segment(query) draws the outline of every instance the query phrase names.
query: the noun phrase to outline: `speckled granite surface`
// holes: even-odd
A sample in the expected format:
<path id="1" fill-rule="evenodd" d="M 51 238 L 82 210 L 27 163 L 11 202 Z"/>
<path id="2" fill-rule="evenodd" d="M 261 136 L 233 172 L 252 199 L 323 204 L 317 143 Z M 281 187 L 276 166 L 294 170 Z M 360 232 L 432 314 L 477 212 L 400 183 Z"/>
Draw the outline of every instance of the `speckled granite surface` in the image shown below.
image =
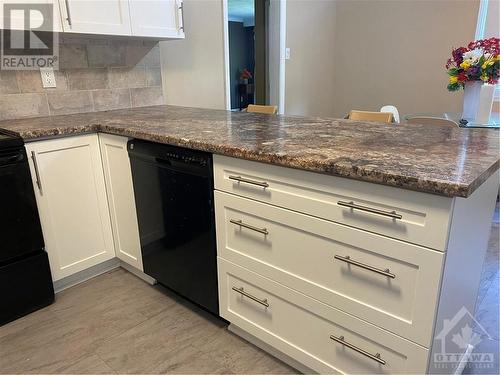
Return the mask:
<path id="1" fill-rule="evenodd" d="M 93 113 L 2 121 L 0 127 L 19 134 L 26 140 L 99 131 L 192 148 L 219 154 L 323 173 L 447 196 L 467 197 L 499 168 L 500 144 L 500 132 L 492 129 L 462 129 L 453 127 L 407 124 L 362 123 L 348 120 L 275 116 L 169 106 L 155 106 L 132 109 Z"/>

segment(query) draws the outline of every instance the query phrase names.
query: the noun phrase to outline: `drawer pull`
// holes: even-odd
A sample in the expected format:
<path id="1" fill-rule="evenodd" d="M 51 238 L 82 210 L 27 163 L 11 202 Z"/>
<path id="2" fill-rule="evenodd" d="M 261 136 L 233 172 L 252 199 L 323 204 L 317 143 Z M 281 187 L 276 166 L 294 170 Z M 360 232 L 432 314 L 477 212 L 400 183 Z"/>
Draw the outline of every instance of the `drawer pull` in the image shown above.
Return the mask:
<path id="1" fill-rule="evenodd" d="M 43 194 L 43 193 L 40 175 L 35 151 L 31 151 L 31 155 L 35 172 L 36 184 L 39 190 L 40 194 L 44 195 Z"/>
<path id="2" fill-rule="evenodd" d="M 380 353 L 377 353 L 374 355 L 356 346 L 345 341 L 344 336 L 337 337 L 332 335 L 330 335 L 330 339 L 339 343 L 361 354 L 362 354 L 371 359 L 374 360 L 383 365 L 386 365 L 386 361 L 381 358 Z"/>
<path id="3" fill-rule="evenodd" d="M 266 182 L 262 182 L 244 178 L 240 176 L 231 176 L 231 174 L 228 178 L 232 180 L 236 181 L 239 183 L 245 183 L 253 185 L 256 185 L 265 188 L 269 187 L 269 184 Z"/>
<path id="4" fill-rule="evenodd" d="M 357 261 L 351 259 L 350 256 L 345 256 L 345 257 L 337 255 L 334 255 L 335 260 L 336 259 L 359 267 L 391 278 L 393 279 L 397 276 L 395 274 L 391 273 L 389 269 L 387 269 L 383 270 Z"/>
<path id="5" fill-rule="evenodd" d="M 255 231 L 262 234 L 267 235 L 269 234 L 268 230 L 265 228 L 260 228 L 253 226 L 249 224 L 243 223 L 242 220 L 238 220 L 230 219 L 230 223 Z"/>
<path id="6" fill-rule="evenodd" d="M 269 302 L 268 304 L 267 299 L 262 299 L 262 300 L 252 295 L 245 291 L 243 287 L 238 288 L 233 286 L 232 289 L 233 290 L 239 293 L 244 296 L 249 298 L 254 301 L 266 307 L 269 307 Z"/>
<path id="7" fill-rule="evenodd" d="M 395 211 L 385 211 L 365 206 L 356 204 L 352 201 L 348 202 L 342 201 L 338 201 L 337 204 L 341 206 L 346 207 L 353 209 L 367 212 L 383 216 L 401 220 L 403 216 L 399 214 Z"/>

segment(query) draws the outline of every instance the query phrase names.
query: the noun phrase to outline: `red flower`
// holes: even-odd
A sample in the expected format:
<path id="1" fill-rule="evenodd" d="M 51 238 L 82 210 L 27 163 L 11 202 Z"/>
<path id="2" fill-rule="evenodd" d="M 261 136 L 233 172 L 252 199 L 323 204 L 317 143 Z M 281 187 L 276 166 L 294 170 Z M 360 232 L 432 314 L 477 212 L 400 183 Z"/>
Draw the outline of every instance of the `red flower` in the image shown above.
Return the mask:
<path id="1" fill-rule="evenodd" d="M 467 74 L 464 72 L 460 72 L 457 77 L 459 82 L 466 82 L 468 79 Z"/>

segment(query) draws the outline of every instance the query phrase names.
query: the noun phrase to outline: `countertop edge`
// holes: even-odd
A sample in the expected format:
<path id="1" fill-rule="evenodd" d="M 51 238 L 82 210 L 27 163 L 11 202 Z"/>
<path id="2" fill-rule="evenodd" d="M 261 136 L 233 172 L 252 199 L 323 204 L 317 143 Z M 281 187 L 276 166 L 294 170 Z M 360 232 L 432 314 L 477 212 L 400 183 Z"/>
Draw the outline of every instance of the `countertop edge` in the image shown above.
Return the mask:
<path id="1" fill-rule="evenodd" d="M 455 197 L 468 198 L 490 177 L 500 168 L 500 161 L 498 160 L 489 167 L 470 184 L 452 183 L 437 180 L 433 181 L 397 174 L 373 170 L 368 172 L 356 167 L 346 169 L 311 161 L 310 165 L 305 168 L 303 163 L 292 157 L 256 152 L 252 150 L 220 145 L 213 145 L 182 138 L 155 135 L 147 132 L 130 131 L 122 128 L 115 128 L 111 125 L 104 125 L 97 122 L 68 128 L 55 128 L 48 132 L 44 130 L 39 132 L 35 131 L 30 131 L 25 134 L 23 132 L 9 131 L 10 133 L 20 136 L 27 142 L 31 142 L 53 138 L 94 133 L 104 133 L 140 139 L 149 141 L 194 149 L 215 154 L 290 168 L 337 177 L 381 185 L 451 198 Z"/>

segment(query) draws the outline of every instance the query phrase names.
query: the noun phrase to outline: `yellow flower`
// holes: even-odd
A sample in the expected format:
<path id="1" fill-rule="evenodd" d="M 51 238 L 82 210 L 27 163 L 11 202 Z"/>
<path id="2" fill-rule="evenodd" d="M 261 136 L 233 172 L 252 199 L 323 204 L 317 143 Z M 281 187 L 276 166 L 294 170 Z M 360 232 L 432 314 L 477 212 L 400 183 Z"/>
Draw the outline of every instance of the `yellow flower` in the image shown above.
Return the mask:
<path id="1" fill-rule="evenodd" d="M 493 60 L 495 59 L 491 58 L 487 60 L 482 64 L 481 68 L 483 69 L 483 70 L 487 68 L 489 66 L 493 65 L 495 61 Z"/>
<path id="2" fill-rule="evenodd" d="M 469 68 L 471 65 L 469 61 L 463 61 L 460 65 L 461 68 L 465 70 L 469 69 Z"/>
<path id="3" fill-rule="evenodd" d="M 480 77 L 481 80 L 485 82 L 487 82 L 489 79 L 488 75 L 483 73 Z"/>
<path id="4" fill-rule="evenodd" d="M 449 78 L 449 82 L 450 84 L 454 84 L 458 82 L 458 77 L 456 76 L 450 76 Z"/>

